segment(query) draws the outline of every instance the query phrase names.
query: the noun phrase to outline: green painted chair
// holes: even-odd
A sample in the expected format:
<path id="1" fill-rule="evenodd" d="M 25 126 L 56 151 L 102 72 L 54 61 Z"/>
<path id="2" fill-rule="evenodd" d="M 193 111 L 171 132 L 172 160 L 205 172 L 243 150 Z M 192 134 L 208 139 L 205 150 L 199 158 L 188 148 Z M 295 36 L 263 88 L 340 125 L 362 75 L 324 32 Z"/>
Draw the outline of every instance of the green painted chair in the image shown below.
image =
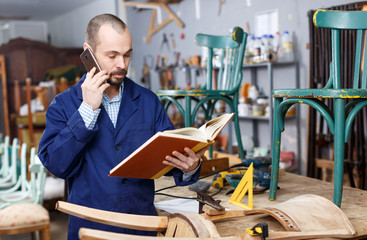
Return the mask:
<path id="1" fill-rule="evenodd" d="M 9 167 L 9 146 L 10 138 L 9 136 L 5 136 L 3 141 L 2 142 L 3 138 L 1 135 L 0 152 L 1 159 L 0 157 L 1 162 L 0 169 L 0 183 L 4 181 L 2 179 L 8 175 Z"/>
<path id="2" fill-rule="evenodd" d="M 319 10 L 314 15 L 314 23 L 316 27 L 327 28 L 331 29 L 331 38 L 332 60 L 330 64 L 330 76 L 325 87 L 321 89 L 279 89 L 273 91 L 274 105 L 274 112 L 272 154 L 272 173 L 269 199 L 275 201 L 278 181 L 279 165 L 279 159 L 281 139 L 281 133 L 284 129 L 284 120 L 286 112 L 293 104 L 300 103 L 306 104 L 314 108 L 323 116 L 331 132 L 334 136 L 334 188 L 333 203 L 340 207 L 342 199 L 343 182 L 344 148 L 344 143 L 348 141 L 351 124 L 357 114 L 363 107 L 367 105 L 367 73 L 362 71 L 367 68 L 367 61 L 363 61 L 363 56 L 367 56 L 367 48 L 364 47 L 364 35 L 367 29 L 367 12 L 361 11 L 333 11 Z M 355 30 L 357 34 L 355 46 L 355 60 L 353 84 L 353 88 L 347 89 L 342 87 L 340 79 L 340 40 L 339 38 L 341 30 Z M 332 99 L 333 105 L 328 107 L 321 99 Z"/>
<path id="3" fill-rule="evenodd" d="M 198 46 L 206 47 L 208 51 L 208 56 L 206 64 L 206 82 L 204 87 L 200 89 L 172 90 L 158 90 L 157 93 L 167 112 L 169 107 L 172 103 L 179 110 L 185 121 L 185 127 L 192 126 L 199 110 L 203 111 L 205 120 L 210 120 L 215 112 L 215 106 L 218 101 L 224 101 L 229 107 L 231 112 L 236 112 L 233 118 L 238 146 L 241 159 L 245 159 L 245 154 L 243 149 L 237 111 L 238 107 L 239 94 L 239 90 L 242 80 L 242 67 L 247 38 L 247 34 L 239 27 L 235 27 L 232 32 L 232 35 L 224 36 L 218 36 L 203 34 L 196 34 L 195 41 Z"/>
<path id="4" fill-rule="evenodd" d="M 32 203 L 43 204 L 43 199 L 44 189 L 46 177 L 46 171 L 44 167 L 36 154 L 36 148 L 32 147 L 30 151 L 30 165 L 27 164 L 27 144 L 23 142 L 21 150 L 21 176 L 20 174 L 21 183 L 18 190 L 14 191 L 4 191 L 0 192 L 0 209 L 1 209 L 13 204 L 24 203 Z M 28 182 L 27 172 L 27 168 L 29 168 L 30 175 L 30 179 Z"/>
<path id="5" fill-rule="evenodd" d="M 18 139 L 14 138 L 12 142 L 12 146 L 9 146 L 9 138 L 10 137 L 6 136 L 3 146 L 2 151 L 2 167 L 1 171 L 2 173 L 2 177 L 0 177 L 0 194 L 3 190 L 10 191 L 15 190 L 19 188 L 19 173 L 18 169 L 19 161 L 18 153 L 19 149 Z"/>

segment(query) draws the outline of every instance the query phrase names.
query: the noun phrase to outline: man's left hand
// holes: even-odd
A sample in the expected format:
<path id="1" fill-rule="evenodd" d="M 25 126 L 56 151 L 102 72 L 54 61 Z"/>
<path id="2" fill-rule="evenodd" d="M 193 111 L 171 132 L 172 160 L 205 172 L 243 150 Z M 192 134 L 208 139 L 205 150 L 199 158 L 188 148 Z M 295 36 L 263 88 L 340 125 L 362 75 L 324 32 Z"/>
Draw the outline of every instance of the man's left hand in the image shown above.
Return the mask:
<path id="1" fill-rule="evenodd" d="M 172 152 L 172 156 L 166 156 L 165 160 L 163 162 L 164 164 L 172 166 L 177 168 L 183 171 L 184 172 L 189 172 L 197 168 L 200 162 L 200 160 L 202 156 L 209 147 L 204 148 L 199 151 L 195 153 L 192 149 L 191 149 L 187 147 L 183 150 L 187 153 L 183 154 L 179 152 L 175 151 Z"/>

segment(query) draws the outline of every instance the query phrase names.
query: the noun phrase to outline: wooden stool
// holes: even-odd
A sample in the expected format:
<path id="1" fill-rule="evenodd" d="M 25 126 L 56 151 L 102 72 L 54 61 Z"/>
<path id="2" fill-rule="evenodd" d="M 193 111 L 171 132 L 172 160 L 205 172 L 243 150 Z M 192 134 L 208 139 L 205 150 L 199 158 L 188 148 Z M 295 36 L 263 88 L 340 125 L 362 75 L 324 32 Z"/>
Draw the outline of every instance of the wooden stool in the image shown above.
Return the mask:
<path id="1" fill-rule="evenodd" d="M 0 211 L 0 240 L 2 235 L 9 235 L 20 234 L 30 232 L 35 233 L 33 232 L 39 231 L 40 240 L 50 240 L 50 219 L 48 211 L 40 204 L 28 203 L 24 203 L 22 204 L 17 204 L 11 205 L 1 210 Z"/>

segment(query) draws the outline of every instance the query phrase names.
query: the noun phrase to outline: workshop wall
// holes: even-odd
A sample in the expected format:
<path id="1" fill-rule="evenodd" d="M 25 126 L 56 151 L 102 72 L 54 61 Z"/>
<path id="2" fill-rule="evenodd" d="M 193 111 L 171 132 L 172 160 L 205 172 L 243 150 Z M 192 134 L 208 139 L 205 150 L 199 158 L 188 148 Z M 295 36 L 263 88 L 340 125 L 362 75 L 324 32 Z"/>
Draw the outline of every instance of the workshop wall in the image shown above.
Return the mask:
<path id="1" fill-rule="evenodd" d="M 184 0 L 180 3 L 170 4 L 169 7 L 174 11 L 186 26 L 181 29 L 176 23 L 172 22 L 152 36 L 150 44 L 146 40 L 152 11 L 147 9 L 138 11 L 133 7 L 121 8 L 123 0 L 98 0 L 64 15 L 59 16 L 49 22 L 49 27 L 52 44 L 59 47 L 82 47 L 85 27 L 90 18 L 97 14 L 107 12 L 117 14 L 126 21 L 131 31 L 133 39 L 133 54 L 129 71 L 129 76 L 137 82 L 141 83 L 144 58 L 149 67 L 151 88 L 154 92 L 160 88 L 158 75 L 155 70 L 156 56 L 161 55 L 167 58 L 167 65 L 175 64 L 175 53 L 179 52 L 181 59 L 188 58 L 194 55 L 201 54 L 201 48 L 196 46 L 193 39 L 198 32 L 218 35 L 227 34 L 235 26 L 245 27 L 248 22 L 250 34 L 254 32 L 254 19 L 257 12 L 268 10 L 278 9 L 279 21 L 279 32 L 287 30 L 293 34 L 295 41 L 295 48 L 296 58 L 299 63 L 300 87 L 304 88 L 308 87 L 308 76 L 309 52 L 306 47 L 309 40 L 309 30 L 307 14 L 309 10 L 328 7 L 355 2 L 346 0 L 225 0 L 219 13 L 219 0 Z M 295 82 L 293 78 L 295 71 L 293 67 L 282 67 L 274 69 L 274 88 L 295 87 Z M 301 120 L 301 173 L 306 175 L 307 125 L 307 107 L 300 104 Z M 292 151 L 296 152 L 297 144 L 296 126 L 295 120 L 287 121 L 285 131 L 282 137 L 282 150 Z M 270 134 L 267 121 L 261 121 L 259 127 L 260 147 L 270 147 Z M 246 120 L 241 120 L 241 130 L 247 144 L 252 132 L 252 123 Z M 259 70 L 258 75 L 258 86 L 267 92 L 268 88 L 266 70 Z M 181 87 L 185 86 L 185 73 L 178 70 L 175 76 L 177 84 Z M 248 71 L 244 71 L 243 83 L 250 81 L 250 75 Z M 162 46 L 163 34 L 167 36 L 169 49 L 166 44 Z M 196 13 L 195 3 L 199 2 L 200 8 L 199 17 Z M 176 48 L 172 47 L 172 38 L 175 42 Z M 199 76 L 198 82 L 204 82 L 203 78 Z M 168 15 L 162 11 L 163 19 Z"/>
<path id="2" fill-rule="evenodd" d="M 117 14 L 116 0 L 96 0 L 88 4 L 62 15 L 56 17 L 49 21 L 48 22 L 48 26 L 51 38 L 51 45 L 59 47 L 78 47 L 82 48 L 84 41 L 84 35 L 86 26 L 91 18 L 98 14 L 107 13 Z"/>
<path id="3" fill-rule="evenodd" d="M 132 7 L 127 7 L 127 22 L 132 33 L 134 50 L 129 75 L 138 82 L 142 79 L 142 69 L 144 58 L 150 69 L 151 90 L 155 91 L 160 88 L 158 75 L 155 70 L 156 56 L 160 54 L 167 58 L 167 65 L 175 64 L 175 52 L 179 52 L 182 59 L 201 53 L 201 48 L 197 47 L 193 40 L 197 32 L 220 35 L 227 34 L 235 26 L 245 27 L 247 22 L 249 26 L 249 32 L 253 34 L 255 14 L 260 11 L 278 9 L 279 21 L 279 33 L 287 30 L 294 35 L 296 60 L 299 62 L 300 88 L 308 88 L 308 75 L 309 53 L 306 46 L 309 41 L 309 30 L 307 14 L 309 10 L 349 3 L 356 1 L 334 0 L 311 0 L 307 1 L 299 0 L 228 0 L 224 2 L 219 13 L 219 1 L 207 0 L 185 0 L 180 3 L 168 5 L 178 15 L 185 25 L 182 29 L 176 23 L 172 22 L 152 36 L 151 42 L 147 43 L 146 41 L 152 10 L 138 10 Z M 295 76 L 294 67 L 282 67 L 274 69 L 274 88 L 295 87 L 295 81 L 289 76 Z M 307 127 L 307 107 L 303 105 L 298 108 L 301 112 L 301 173 L 306 175 Z M 285 131 L 282 136 L 282 150 L 296 152 L 297 146 L 296 126 L 295 121 L 287 121 Z M 259 122 L 260 147 L 270 147 L 270 135 L 267 121 Z M 241 130 L 247 141 L 248 137 L 252 137 L 251 132 L 252 122 L 241 119 Z M 258 84 L 266 93 L 269 87 L 266 81 L 266 74 L 265 69 L 258 72 Z M 185 86 L 185 73 L 179 70 L 175 75 L 176 82 L 180 86 Z M 249 73 L 245 71 L 243 83 L 249 82 Z M 196 13 L 195 2 L 200 4 L 200 17 Z M 168 45 L 162 45 L 164 33 L 168 39 Z M 176 47 L 174 50 L 171 43 L 172 38 L 175 42 Z M 167 15 L 162 11 L 163 20 Z"/>

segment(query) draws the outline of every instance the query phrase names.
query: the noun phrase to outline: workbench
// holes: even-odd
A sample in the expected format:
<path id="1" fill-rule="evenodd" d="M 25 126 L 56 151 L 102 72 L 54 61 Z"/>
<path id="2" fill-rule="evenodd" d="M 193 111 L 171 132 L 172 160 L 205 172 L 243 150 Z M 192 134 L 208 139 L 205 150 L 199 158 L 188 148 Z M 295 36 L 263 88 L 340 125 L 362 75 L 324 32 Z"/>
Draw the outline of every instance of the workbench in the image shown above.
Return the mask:
<path id="1" fill-rule="evenodd" d="M 279 181 L 278 185 L 280 188 L 277 193 L 277 197 L 275 201 L 268 200 L 268 192 L 258 194 L 254 194 L 253 202 L 254 208 L 261 208 L 274 205 L 285 201 L 297 196 L 307 194 L 315 194 L 326 198 L 332 201 L 333 191 L 333 186 L 331 183 L 290 173 L 284 171 L 279 177 Z M 357 236 L 352 239 L 367 239 L 367 191 L 344 186 L 341 208 L 348 217 L 357 232 Z M 246 228 L 252 227 L 258 223 L 263 221 L 267 222 L 269 226 L 269 230 L 275 230 L 284 231 L 284 228 L 273 218 L 269 216 L 260 214 L 262 215 L 252 215 L 230 220 L 226 220 L 215 223 L 219 234 L 223 237 L 228 236 L 232 236 L 240 234 L 245 234 Z M 229 190 L 233 189 L 230 185 L 212 198 L 216 200 L 221 200 L 221 205 L 227 209 L 234 210 L 245 210 L 228 202 L 231 195 L 225 195 Z M 161 191 L 163 193 L 180 196 L 196 198 L 196 192 L 190 191 L 187 186 L 184 187 L 177 187 Z M 173 177 L 164 177 L 155 180 L 156 186 L 156 190 L 169 186 L 174 185 Z M 155 200 L 156 202 L 160 201 L 174 199 L 171 197 L 156 195 Z M 218 191 L 214 188 L 210 187 L 207 193 L 210 195 Z M 211 181 L 213 176 L 206 178 L 201 181 Z M 168 215 L 163 211 L 158 211 L 158 215 Z M 247 194 L 242 202 L 246 204 Z"/>

